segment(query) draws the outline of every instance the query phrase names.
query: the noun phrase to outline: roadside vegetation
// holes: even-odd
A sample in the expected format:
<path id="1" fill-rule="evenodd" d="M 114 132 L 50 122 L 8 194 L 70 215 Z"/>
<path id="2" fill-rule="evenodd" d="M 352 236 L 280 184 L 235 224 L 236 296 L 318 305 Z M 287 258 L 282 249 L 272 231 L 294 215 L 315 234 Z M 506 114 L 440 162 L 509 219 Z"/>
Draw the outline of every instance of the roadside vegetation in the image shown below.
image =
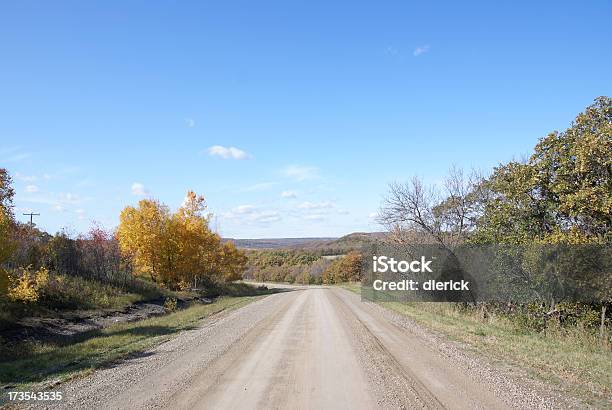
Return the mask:
<path id="1" fill-rule="evenodd" d="M 538 332 L 517 322 L 516 318 L 503 315 L 490 315 L 484 319 L 476 310 L 448 303 L 409 303 L 387 302 L 383 306 L 408 316 L 432 329 L 447 335 L 451 339 L 467 344 L 471 349 L 492 359 L 496 362 L 509 364 L 527 372 L 531 376 L 560 386 L 571 394 L 596 407 L 606 407 L 610 405 L 610 395 L 612 391 L 612 350 L 603 348 L 598 334 L 590 329 L 588 325 L 561 326 L 557 323 L 551 324 L 544 330 Z"/>
<path id="2" fill-rule="evenodd" d="M 86 374 L 97 368 L 103 367 L 121 359 L 126 359 L 167 340 L 180 331 L 194 328 L 203 319 L 211 315 L 241 307 L 257 299 L 257 296 L 224 296 L 214 303 L 205 305 L 196 303 L 182 310 L 136 322 L 118 324 L 102 329 L 84 333 L 69 339 L 13 345 L 10 354 L 10 360 L 0 362 L 0 386 L 11 386 L 17 390 L 38 383 L 40 389 L 48 385 L 58 383 L 74 377 Z"/>
<path id="3" fill-rule="evenodd" d="M 459 169 L 453 168 L 443 187 L 427 186 L 417 177 L 405 184 L 392 184 L 387 197 L 382 205 L 379 219 L 388 229 L 390 242 L 407 246 L 422 243 L 434 244 L 452 253 L 464 245 L 512 245 L 512 268 L 504 271 L 504 283 L 518 291 L 502 301 L 478 301 L 465 305 L 483 315 L 505 316 L 536 332 L 546 332 L 549 327 L 584 328 L 585 337 L 591 337 L 591 333 L 599 335 L 602 349 L 610 349 L 610 309 L 612 301 L 612 275 L 609 258 L 612 237 L 612 98 L 600 97 L 563 132 L 554 132 L 541 139 L 528 159 L 520 162 L 514 161 L 497 166 L 489 177 L 484 177 L 475 173 L 468 175 Z M 519 292 L 529 292 L 529 303 L 518 302 L 511 297 Z M 583 288 L 589 290 L 588 296 L 581 300 Z M 555 259 L 561 253 L 565 259 Z"/>
<path id="4" fill-rule="evenodd" d="M 0 385 L 35 381 L 93 368 L 156 343 L 207 315 L 251 301 L 254 296 L 267 294 L 269 290 L 238 282 L 246 268 L 247 256 L 230 242 L 224 242 L 209 227 L 204 198 L 190 191 L 179 209 L 173 213 L 164 204 L 152 199 L 141 200 L 136 207 L 128 206 L 121 213 L 119 227 L 113 233 L 95 225 L 86 233 L 75 237 L 64 231 L 51 235 L 32 225 L 19 223 L 13 216 L 13 191 L 11 177 L 5 169 L 0 169 Z M 93 326 L 95 330 L 80 331 L 83 322 L 124 313 L 145 302 L 158 308 L 128 321 L 166 312 L 165 316 L 103 328 L 107 324 Z"/>
<path id="5" fill-rule="evenodd" d="M 178 211 L 172 214 L 165 205 L 150 199 L 141 200 L 137 207 L 127 207 L 122 211 L 120 224 L 116 232 L 109 232 L 95 225 L 88 233 L 73 238 L 66 232 L 59 232 L 53 236 L 32 226 L 15 221 L 12 210 L 13 191 L 7 170 L 0 169 L 0 307 L 0 329 L 9 327 L 21 317 L 33 314 L 44 315 L 63 310 L 106 308 L 120 308 L 132 303 L 166 297 L 178 297 L 183 292 L 204 292 L 219 285 L 241 279 L 247 260 L 246 256 L 230 242 L 223 243 L 218 235 L 209 229 L 204 198 L 190 191 Z"/>
<path id="6" fill-rule="evenodd" d="M 434 303 L 382 301 L 383 306 L 406 315 L 496 360 L 516 365 L 541 378 L 558 383 L 590 404 L 609 408 L 612 389 L 612 337 L 611 332 L 612 276 L 608 258 L 603 270 L 586 272 L 584 266 L 589 264 L 593 255 L 587 245 L 605 250 L 608 256 L 612 239 L 612 98 L 600 97 L 574 120 L 568 130 L 552 133 L 541 139 L 528 159 L 501 164 L 488 176 L 464 173 L 461 169 L 453 168 L 443 187 L 427 186 L 417 177 L 405 184 L 392 184 L 380 212 L 379 221 L 388 228 L 387 242 L 408 247 L 420 244 L 434 244 L 452 252 L 464 245 L 510 245 L 527 252 L 513 254 L 520 262 L 507 272 L 504 281 L 526 292 L 534 290 L 528 303 L 514 300 Z M 572 249 L 571 269 L 554 261 L 558 249 Z M 590 289 L 589 298 L 571 297 L 566 284 L 576 284 Z M 352 291 L 359 291 L 359 285 L 342 285 Z"/>

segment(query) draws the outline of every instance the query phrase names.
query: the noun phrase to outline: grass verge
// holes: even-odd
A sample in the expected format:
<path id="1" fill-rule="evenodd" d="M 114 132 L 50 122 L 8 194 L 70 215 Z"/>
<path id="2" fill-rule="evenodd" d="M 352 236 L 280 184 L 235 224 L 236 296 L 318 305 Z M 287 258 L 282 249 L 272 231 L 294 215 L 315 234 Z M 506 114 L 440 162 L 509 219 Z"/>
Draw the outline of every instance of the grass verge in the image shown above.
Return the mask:
<path id="1" fill-rule="evenodd" d="M 479 313 L 456 309 L 455 305 L 444 303 L 416 303 L 380 302 L 384 307 L 410 317 L 427 328 L 446 335 L 449 339 L 463 343 L 470 349 L 484 355 L 495 362 L 505 363 L 526 370 L 530 376 L 556 385 L 569 394 L 580 399 L 591 407 L 612 408 L 612 351 L 603 347 L 596 333 L 583 329 L 549 329 L 544 333 L 530 332 L 519 328 L 505 317 L 493 316 L 483 320 Z M 338 285 L 355 293 L 360 293 L 362 287 L 357 283 Z"/>
<path id="2" fill-rule="evenodd" d="M 48 282 L 40 292 L 39 300 L 35 303 L 12 302 L 5 298 L 0 298 L 0 331 L 18 327 L 18 322 L 23 318 L 30 317 L 55 318 L 65 313 L 69 314 L 78 311 L 106 311 L 119 310 L 136 303 L 171 297 L 176 298 L 194 296 L 196 295 L 189 292 L 179 292 L 166 289 L 146 280 L 129 276 L 116 278 L 113 283 L 105 283 L 98 280 L 81 278 L 82 277 L 52 273 Z"/>
<path id="3" fill-rule="evenodd" d="M 181 331 L 195 328 L 202 319 L 223 311 L 237 309 L 261 297 L 262 296 L 225 296 L 208 305 L 196 304 L 185 309 L 163 316 L 151 318 L 136 322 L 119 324 L 103 329 L 85 333 L 65 344 L 36 344 L 28 356 L 20 359 L 0 362 L 0 385 L 5 389 L 18 390 L 29 389 L 62 382 L 74 377 L 85 374 L 125 358 L 142 352 L 171 338 Z"/>

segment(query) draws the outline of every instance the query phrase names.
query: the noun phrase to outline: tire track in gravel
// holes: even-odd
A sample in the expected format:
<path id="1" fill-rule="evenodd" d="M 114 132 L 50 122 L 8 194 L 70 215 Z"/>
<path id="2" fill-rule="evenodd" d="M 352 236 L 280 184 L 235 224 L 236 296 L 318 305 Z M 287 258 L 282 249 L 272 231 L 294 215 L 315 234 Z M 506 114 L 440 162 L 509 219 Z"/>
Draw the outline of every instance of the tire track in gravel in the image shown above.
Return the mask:
<path id="1" fill-rule="evenodd" d="M 405 408 L 409 404 L 414 404 L 415 407 L 431 409 L 445 409 L 444 405 L 412 374 L 409 369 L 402 366 L 385 347 L 383 343 L 372 332 L 367 326 L 336 293 L 330 290 L 334 302 L 349 322 L 353 320 L 354 324 L 348 325 L 357 328 L 353 333 L 359 336 L 362 353 L 362 360 L 366 362 L 364 366 L 373 368 L 369 371 L 382 374 L 387 390 L 382 392 L 379 403 L 391 405 L 395 408 Z M 389 395 L 391 386 L 393 386 L 393 392 Z"/>

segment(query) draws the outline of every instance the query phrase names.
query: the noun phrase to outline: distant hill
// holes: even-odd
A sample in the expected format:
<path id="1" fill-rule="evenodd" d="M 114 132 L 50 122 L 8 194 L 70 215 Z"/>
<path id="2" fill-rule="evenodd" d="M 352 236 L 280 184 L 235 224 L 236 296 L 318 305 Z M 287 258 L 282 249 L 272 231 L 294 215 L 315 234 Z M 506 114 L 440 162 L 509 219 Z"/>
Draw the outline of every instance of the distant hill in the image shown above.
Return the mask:
<path id="1" fill-rule="evenodd" d="M 338 238 L 317 237 L 313 238 L 277 238 L 255 239 L 238 239 L 226 238 L 223 240 L 235 242 L 236 247 L 242 249 L 268 249 L 291 248 L 299 248 L 306 247 L 313 243 L 332 241 Z"/>
<path id="2" fill-rule="evenodd" d="M 327 254 L 344 253 L 353 249 L 358 249 L 378 239 L 382 239 L 386 235 L 382 232 L 374 232 L 370 233 L 364 232 L 355 232 L 339 238 L 284 238 L 252 239 L 235 239 L 227 238 L 226 240 L 234 242 L 238 248 L 245 249 L 299 249 L 315 251 Z"/>
<path id="3" fill-rule="evenodd" d="M 325 254 L 338 254 L 345 253 L 351 250 L 355 250 L 359 249 L 385 237 L 385 233 L 381 232 L 355 232 L 357 233 L 352 233 L 339 238 L 325 241 L 319 241 L 307 243 L 303 247 L 303 249 L 320 251 Z"/>

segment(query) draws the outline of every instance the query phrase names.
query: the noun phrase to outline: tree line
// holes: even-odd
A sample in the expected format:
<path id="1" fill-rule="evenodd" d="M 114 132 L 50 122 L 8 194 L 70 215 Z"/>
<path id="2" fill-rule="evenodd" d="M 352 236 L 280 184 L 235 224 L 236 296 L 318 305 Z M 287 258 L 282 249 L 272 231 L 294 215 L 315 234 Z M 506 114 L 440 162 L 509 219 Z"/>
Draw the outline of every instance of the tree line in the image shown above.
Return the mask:
<path id="1" fill-rule="evenodd" d="M 423 238 L 451 248 L 468 240 L 477 243 L 507 243 L 522 244 L 537 241 L 541 243 L 606 244 L 612 241 L 612 98 L 599 96 L 564 132 L 553 132 L 540 140 L 531 156 L 526 161 L 512 161 L 495 167 L 491 175 L 486 177 L 476 172 L 468 174 L 457 168 L 452 168 L 441 189 L 427 186 L 417 177 L 405 184 L 392 184 L 380 212 L 379 221 L 386 226 L 397 242 Z"/>
<path id="2" fill-rule="evenodd" d="M 303 284 L 334 284 L 361 280 L 362 270 L 362 255 L 356 251 L 350 251 L 344 255 L 324 256 L 315 251 L 301 250 L 260 250 L 248 252 L 248 267 L 244 277 L 262 282 L 270 281 Z"/>
<path id="3" fill-rule="evenodd" d="M 513 257 L 523 258 L 519 268 L 506 272 L 525 288 L 535 288 L 552 278 L 559 281 L 559 287 L 563 287 L 563 279 L 580 280 L 581 268 L 593 256 L 588 247 L 596 244 L 608 254 L 612 238 L 612 98 L 599 96 L 584 112 L 579 114 L 569 128 L 560 132 L 555 131 L 540 139 L 529 159 L 499 164 L 488 177 L 476 172 L 467 173 L 458 168 L 452 168 L 442 187 L 428 186 L 416 177 L 407 183 L 390 185 L 388 194 L 381 207 L 378 221 L 388 229 L 390 241 L 404 246 L 427 243 L 439 245 L 451 252 L 464 244 L 494 245 L 513 245 L 526 251 Z M 542 295 L 537 308 L 542 324 L 552 314 L 562 318 L 599 307 L 601 330 L 610 322 L 608 306 L 612 300 L 612 284 L 609 262 L 606 270 L 588 278 L 590 284 L 597 288 L 598 302 L 588 306 L 564 303 L 552 291 Z M 559 278 L 558 265 L 551 266 L 550 261 L 562 246 L 570 247 L 577 258 L 572 268 L 563 273 L 575 277 Z"/>
<path id="4" fill-rule="evenodd" d="M 6 169 L 0 169 L 0 302 L 33 303 L 54 293 L 55 305 L 62 305 L 62 284 L 77 278 L 116 287 L 128 291 L 142 291 L 157 287 L 175 290 L 196 289 L 241 279 L 247 263 L 246 255 L 235 247 L 232 242 L 225 242 L 209 228 L 209 215 L 205 215 L 206 207 L 204 198 L 189 190 L 182 206 L 173 214 L 167 206 L 154 199 L 142 199 L 136 207 L 128 206 L 121 212 L 119 225 L 115 231 L 109 231 L 95 225 L 86 233 L 73 237 L 64 231 L 51 235 L 34 226 L 16 221 L 13 212 L 14 191 L 11 178 Z M 146 278 L 145 282 L 136 278 Z"/>

